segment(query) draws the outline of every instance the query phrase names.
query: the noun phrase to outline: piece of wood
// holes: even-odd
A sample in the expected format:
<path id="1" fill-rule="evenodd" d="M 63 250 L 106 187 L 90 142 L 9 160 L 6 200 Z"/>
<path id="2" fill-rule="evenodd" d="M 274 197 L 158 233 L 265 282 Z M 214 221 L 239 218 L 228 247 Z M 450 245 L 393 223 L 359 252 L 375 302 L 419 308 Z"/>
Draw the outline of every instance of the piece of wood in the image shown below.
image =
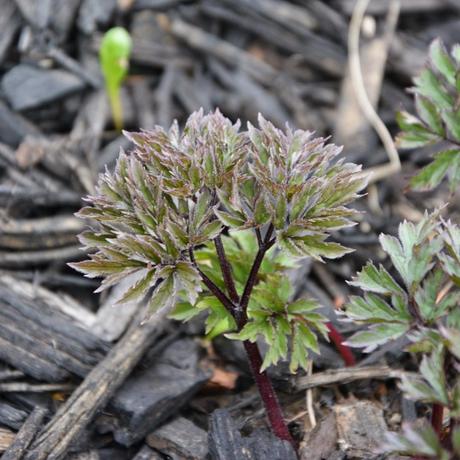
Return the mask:
<path id="1" fill-rule="evenodd" d="M 17 393 L 22 392 L 31 393 L 40 392 L 55 392 L 68 393 L 72 392 L 76 385 L 72 384 L 62 383 L 64 384 L 31 384 L 23 382 L 11 382 L 7 383 L 0 383 L 0 392 L 6 393 L 11 392 Z"/>
<path id="2" fill-rule="evenodd" d="M 242 437 L 230 415 L 226 409 L 218 409 L 212 413 L 209 425 L 209 452 L 211 460 L 297 460 L 297 456 L 293 448 L 289 442 L 281 440 L 272 434 L 262 430 L 258 430 L 247 437 Z"/>
<path id="3" fill-rule="evenodd" d="M 95 367 L 41 432 L 25 456 L 25 460 L 58 460 L 64 457 L 71 444 L 83 431 L 99 410 L 103 409 L 108 401 L 125 380 L 144 353 L 151 345 L 164 324 L 164 320 L 171 310 L 171 306 L 159 308 L 147 322 L 140 323 L 145 316 L 145 311 L 103 360 Z"/>
<path id="4" fill-rule="evenodd" d="M 158 453 L 145 444 L 137 453 L 133 458 L 132 460 L 163 460 L 163 456 Z"/>
<path id="5" fill-rule="evenodd" d="M 129 377 L 110 402 L 109 407 L 115 414 L 119 414 L 119 422 L 113 436 L 117 442 L 125 446 L 130 446 L 140 440 L 186 404 L 192 397 L 207 381 L 211 376 L 210 370 L 201 368 L 199 363 L 200 347 L 193 339 L 182 338 L 170 344 L 155 360 L 153 364 L 147 368 L 137 370 Z"/>
<path id="6" fill-rule="evenodd" d="M 300 376 L 296 378 L 295 385 L 296 389 L 300 391 L 319 386 L 341 383 L 348 383 L 356 380 L 367 379 L 401 379 L 404 375 L 408 375 L 410 374 L 401 369 L 394 369 L 387 366 L 368 366 L 364 367 L 352 367 L 332 369 L 321 372 L 308 376 Z"/>
<path id="7" fill-rule="evenodd" d="M 3 77 L 1 83 L 2 88 L 8 101 L 15 110 L 21 111 L 42 106 L 45 104 L 51 103 L 68 95 L 82 90 L 84 86 L 84 82 L 77 76 L 66 71 L 55 69 L 51 70 L 38 68 L 27 64 L 18 64 L 6 73 Z"/>
<path id="8" fill-rule="evenodd" d="M 10 0 L 1 0 L 0 4 L 0 8 L 2 12 L 0 16 L 0 29 L 2 32 L 0 35 L 0 64 L 3 61 L 16 33 L 20 26 L 21 21 L 14 1 Z"/>
<path id="9" fill-rule="evenodd" d="M 103 340 L 108 342 L 112 342 L 118 339 L 125 331 L 137 313 L 140 305 L 138 301 L 134 301 L 126 302 L 121 305 L 117 305 L 117 303 L 132 283 L 132 277 L 128 276 L 118 284 L 112 288 L 102 304 L 99 308 L 94 322 L 91 326 L 91 331 Z"/>
<path id="10" fill-rule="evenodd" d="M 5 428 L 0 428 L 0 453 L 4 452 L 11 444 L 14 440 L 16 433 L 12 431 Z"/>
<path id="11" fill-rule="evenodd" d="M 336 424 L 336 418 L 333 412 L 331 412 L 322 420 L 318 424 L 314 429 L 307 433 L 305 435 L 299 450 L 300 460 L 318 460 L 329 459 L 330 456 L 336 448 L 338 438 L 338 434 Z"/>
<path id="12" fill-rule="evenodd" d="M 196 426 L 194 423 L 183 417 L 179 417 L 162 426 L 147 436 L 146 441 L 149 446 L 170 457 L 191 460 L 201 460 L 207 457 L 208 450 L 207 433 L 202 429 Z"/>
<path id="13" fill-rule="evenodd" d="M 60 215 L 58 216 L 20 220 L 6 219 L 0 222 L 0 247 L 14 249 L 27 249 L 50 248 L 74 244 L 77 242 L 76 235 L 84 230 L 85 226 L 83 221 L 71 215 Z"/>
<path id="14" fill-rule="evenodd" d="M 0 268 L 20 268 L 26 266 L 33 266 L 45 264 L 52 262 L 60 261 L 67 262 L 79 260 L 83 255 L 80 246 L 66 246 L 68 247 L 61 248 L 31 251 L 22 251 L 18 252 L 0 251 Z"/>
<path id="15" fill-rule="evenodd" d="M 369 459 L 376 454 L 378 449 L 385 440 L 385 434 L 388 429 L 383 416 L 383 412 L 382 407 L 373 402 L 364 400 L 335 405 L 333 409 L 336 417 L 338 435 L 341 448 L 349 457 L 356 458 Z"/>
<path id="16" fill-rule="evenodd" d="M 26 450 L 41 427 L 42 423 L 48 412 L 47 408 L 40 407 L 36 407 L 28 417 L 17 434 L 14 440 L 2 456 L 2 460 L 18 460 L 22 458 Z"/>
<path id="17" fill-rule="evenodd" d="M 10 146 L 15 147 L 21 142 L 26 135 L 39 135 L 40 131 L 31 122 L 9 108 L 4 102 L 0 100 L 0 142 L 4 143 Z"/>
<path id="18" fill-rule="evenodd" d="M 55 311 L 58 317 L 64 316 L 71 319 L 83 329 L 88 329 L 93 325 L 96 320 L 95 314 L 89 310 L 74 298 L 67 294 L 62 292 L 54 292 L 50 290 L 33 283 L 21 280 L 6 273 L 0 271 L 0 290 L 3 292 L 7 291 L 11 293 L 15 293 L 19 296 L 24 298 L 31 305 L 38 304 L 40 309 L 44 309 L 48 311 L 50 315 L 56 316 Z M 84 333 L 83 341 L 86 345 L 92 348 L 97 348 L 104 347 L 103 343 L 91 334 Z M 64 331 L 72 337 L 79 338 L 82 333 L 81 329 L 74 333 L 73 327 L 67 327 L 67 322 L 62 323 L 58 324 L 58 332 Z M 21 308 L 19 304 L 15 308 Z M 36 320 L 40 321 L 39 316 Z M 33 310 L 28 313 L 32 314 Z"/>
<path id="19" fill-rule="evenodd" d="M 5 362 L 40 380 L 51 382 L 61 381 L 73 375 L 84 377 L 91 369 L 104 355 L 108 348 L 108 345 L 81 327 L 52 303 L 46 303 L 46 297 L 37 297 L 31 298 L 15 284 L 19 283 L 27 287 L 28 284 L 3 275 L 0 279 L 0 341 L 2 345 L 0 349 L 0 355 Z M 47 291 L 42 288 L 42 293 Z"/>
<path id="20" fill-rule="evenodd" d="M 0 398 L 0 424 L 6 426 L 15 430 L 19 430 L 21 426 L 22 426 L 28 415 L 26 411 L 18 408 L 8 401 Z M 0 343 L 0 348 L 2 347 Z"/>
<path id="21" fill-rule="evenodd" d="M 177 18 L 168 19 L 165 15 L 162 25 L 166 32 L 170 32 L 176 37 L 182 40 L 190 46 L 202 52 L 210 54 L 237 68 L 241 68 L 256 80 L 265 83 L 272 83 L 277 75 L 277 71 L 270 65 L 254 57 L 249 53 L 214 35 L 207 32 L 196 26 Z"/>

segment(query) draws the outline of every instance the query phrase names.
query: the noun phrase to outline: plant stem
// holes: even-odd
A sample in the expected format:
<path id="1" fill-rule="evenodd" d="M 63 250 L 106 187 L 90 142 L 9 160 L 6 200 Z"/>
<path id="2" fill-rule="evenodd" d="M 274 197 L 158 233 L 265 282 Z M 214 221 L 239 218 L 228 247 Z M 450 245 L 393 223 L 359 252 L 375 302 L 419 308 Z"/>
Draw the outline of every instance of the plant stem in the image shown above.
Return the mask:
<path id="1" fill-rule="evenodd" d="M 108 85 L 107 90 L 109 96 L 112 113 L 113 120 L 116 131 L 121 132 L 123 125 L 123 120 L 121 99 L 119 86 L 115 85 Z"/>
<path id="2" fill-rule="evenodd" d="M 246 316 L 246 312 L 249 302 L 250 296 L 255 285 L 257 280 L 257 275 L 261 265 L 264 257 L 267 251 L 273 246 L 274 242 L 270 240 L 273 231 L 273 227 L 271 224 L 268 230 L 264 239 L 259 245 L 259 249 L 257 253 L 254 261 L 243 292 L 240 303 L 240 306 L 243 312 L 243 316 Z"/>
<path id="3" fill-rule="evenodd" d="M 209 290 L 224 306 L 233 316 L 234 308 L 235 308 L 232 302 L 218 286 L 201 270 L 196 262 L 192 247 L 189 250 L 189 256 L 192 263 L 195 268 L 198 272 L 203 282 Z"/>
<path id="4" fill-rule="evenodd" d="M 348 346 L 343 343 L 345 341 L 342 335 L 335 327 L 331 322 L 327 322 L 327 326 L 329 330 L 329 337 L 334 344 L 338 352 L 339 352 L 347 367 L 356 366 L 356 360 L 351 350 Z"/>
<path id="5" fill-rule="evenodd" d="M 235 285 L 233 278 L 231 266 L 227 259 L 221 237 L 219 234 L 214 240 L 215 245 L 223 277 L 227 290 L 229 296 L 232 302 L 236 305 L 239 303 L 239 297 Z"/>
<path id="6" fill-rule="evenodd" d="M 436 403 L 432 404 L 432 408 L 431 423 L 433 428 L 437 434 L 439 438 L 442 432 L 443 424 L 443 415 L 444 409 L 443 405 Z"/>
<path id="7" fill-rule="evenodd" d="M 224 247 L 220 236 L 215 239 L 215 245 L 225 285 L 231 300 L 228 299 L 232 305 L 231 312 L 237 324 L 239 330 L 241 330 L 247 322 L 247 309 L 252 291 L 257 281 L 257 275 L 264 257 L 266 253 L 275 242 L 270 240 L 273 230 L 272 225 L 268 230 L 263 241 L 260 237 L 260 231 L 258 236 L 259 248 L 250 271 L 242 296 L 240 300 L 235 287 L 231 266 L 226 256 Z M 282 410 L 270 379 L 265 371 L 261 372 L 262 358 L 257 344 L 246 340 L 243 344 L 246 352 L 253 376 L 257 386 L 267 414 L 272 431 L 278 437 L 291 443 L 296 450 L 296 444 L 289 431 L 283 415 Z M 191 259 L 197 269 L 199 270 L 194 259 L 192 250 L 191 252 Z M 201 277 L 206 276 L 200 271 Z M 217 286 L 213 286 L 213 289 L 217 288 L 221 292 Z M 208 281 L 213 284 L 211 280 Z"/>
<path id="8" fill-rule="evenodd" d="M 284 418 L 279 402 L 270 379 L 265 371 L 261 372 L 262 358 L 257 344 L 247 340 L 243 342 L 251 368 L 253 376 L 255 380 L 261 397 L 263 401 L 270 424 L 275 435 L 281 439 L 286 440 L 292 444 L 296 449 L 296 444 L 290 433 L 286 424 Z"/>

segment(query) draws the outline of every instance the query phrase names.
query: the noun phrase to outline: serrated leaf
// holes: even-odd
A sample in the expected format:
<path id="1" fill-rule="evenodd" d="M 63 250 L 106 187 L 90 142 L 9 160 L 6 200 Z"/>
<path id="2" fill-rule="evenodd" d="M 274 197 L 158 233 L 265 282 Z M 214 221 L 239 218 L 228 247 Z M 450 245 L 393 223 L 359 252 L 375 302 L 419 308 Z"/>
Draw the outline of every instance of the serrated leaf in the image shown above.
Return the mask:
<path id="1" fill-rule="evenodd" d="M 346 344 L 353 347 L 357 347 L 361 348 L 364 347 L 364 352 L 369 353 L 376 349 L 377 346 L 398 338 L 407 332 L 410 325 L 398 323 L 392 324 L 373 325 L 367 331 L 361 331 L 356 333 L 347 340 Z"/>
<path id="2" fill-rule="evenodd" d="M 448 83 L 454 86 L 456 81 L 456 67 L 440 39 L 436 39 L 431 43 L 429 52 L 431 61 L 438 72 L 444 76 Z"/>
<path id="3" fill-rule="evenodd" d="M 157 286 L 152 294 L 148 304 L 149 315 L 160 308 L 163 309 L 170 309 L 174 304 L 175 306 L 177 292 L 173 275 L 172 274 L 161 281 Z"/>
<path id="4" fill-rule="evenodd" d="M 307 299 L 304 298 L 293 301 L 287 307 L 288 313 L 293 315 L 300 314 L 309 313 L 319 308 L 319 305 L 317 301 L 313 299 Z"/>
<path id="5" fill-rule="evenodd" d="M 460 142 L 460 110 L 444 110 L 442 113 L 442 118 L 449 131 L 452 135 L 454 141 Z"/>
<path id="6" fill-rule="evenodd" d="M 437 434 L 430 425 L 427 424 L 420 427 L 411 426 L 405 423 L 402 434 L 391 432 L 386 433 L 386 443 L 382 446 L 382 450 L 389 452 L 396 452 L 408 455 L 420 455 L 439 460 L 449 460 L 449 455 L 442 447 Z"/>
<path id="7" fill-rule="evenodd" d="M 421 119 L 425 122 L 432 131 L 440 136 L 445 136 L 444 128 L 442 122 L 441 116 L 436 107 L 429 99 L 418 94 L 416 94 L 415 97 L 416 110 Z"/>
<path id="8" fill-rule="evenodd" d="M 218 210 L 214 211 L 219 220 L 226 226 L 230 228 L 235 228 L 242 227 L 245 223 L 245 219 L 239 216 L 234 215 L 224 211 Z"/>
<path id="9" fill-rule="evenodd" d="M 187 322 L 188 321 L 197 315 L 201 313 L 201 310 L 189 302 L 177 302 L 177 303 L 173 312 L 168 317 L 175 320 Z"/>
<path id="10" fill-rule="evenodd" d="M 438 136 L 429 132 L 400 132 L 396 137 L 396 147 L 403 149 L 413 149 L 423 147 L 433 143 L 440 139 Z"/>
<path id="11" fill-rule="evenodd" d="M 121 298 L 117 303 L 120 304 L 135 300 L 141 300 L 141 299 L 153 285 L 155 270 L 151 269 L 145 269 L 141 271 L 141 275 L 137 282 L 133 283 L 124 293 Z"/>
<path id="12" fill-rule="evenodd" d="M 443 109 L 450 109 L 453 104 L 453 100 L 449 93 L 444 88 L 438 78 L 430 68 L 424 68 L 419 76 L 414 79 L 416 86 L 416 92 L 426 97 L 434 102 L 438 106 Z"/>
<path id="13" fill-rule="evenodd" d="M 457 149 L 453 149 L 438 153 L 430 164 L 425 167 L 411 179 L 411 187 L 415 190 L 430 190 L 438 186 L 446 175 L 456 157 L 460 155 L 460 151 Z"/>
<path id="14" fill-rule="evenodd" d="M 381 264 L 378 268 L 370 262 L 368 262 L 352 281 L 347 283 L 353 286 L 358 287 L 365 291 L 368 291 L 386 295 L 404 295 L 404 291 L 402 289 L 388 272 Z"/>
<path id="15" fill-rule="evenodd" d="M 420 367 L 420 373 L 433 389 L 436 395 L 438 401 L 445 405 L 448 405 L 448 396 L 446 386 L 444 367 L 444 361 L 442 349 L 439 349 L 434 352 L 429 357 L 425 356 L 422 359 Z"/>

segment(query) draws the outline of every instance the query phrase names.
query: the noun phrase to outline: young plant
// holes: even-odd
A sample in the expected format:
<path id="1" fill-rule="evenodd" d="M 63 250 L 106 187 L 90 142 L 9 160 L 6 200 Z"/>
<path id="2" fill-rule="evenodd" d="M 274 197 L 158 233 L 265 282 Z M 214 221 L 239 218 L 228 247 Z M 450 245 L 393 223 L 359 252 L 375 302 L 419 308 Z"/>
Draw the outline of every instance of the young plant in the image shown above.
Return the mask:
<path id="1" fill-rule="evenodd" d="M 182 133 L 175 123 L 168 132 L 159 127 L 152 131 L 126 134 L 136 145 L 131 155 L 121 154 L 114 173 L 107 172 L 99 178 L 95 196 L 88 198 L 90 204 L 79 212 L 79 217 L 91 219 L 98 225 L 80 236 L 81 243 L 93 252 L 88 260 L 72 265 L 88 277 L 104 277 L 100 290 L 109 287 L 129 276 L 133 281 L 120 302 L 148 296 L 150 310 L 176 307 L 175 318 L 187 319 L 204 310 L 208 310 L 207 331 L 213 334 L 225 331 L 231 339 L 242 341 L 273 431 L 280 438 L 293 442 L 283 417 L 279 403 L 265 369 L 282 358 L 289 357 L 292 371 L 306 366 L 308 349 L 318 350 L 314 329 L 325 335 L 327 331 L 323 317 L 316 312 L 317 303 L 310 299 L 292 300 L 292 291 L 284 273 L 288 265 L 285 257 L 337 258 L 350 251 L 337 243 L 326 241 L 331 231 L 351 226 L 356 212 L 346 207 L 367 183 L 358 166 L 335 159 L 341 149 L 305 131 L 280 130 L 260 116 L 258 129 L 250 124 L 247 131 L 241 131 L 239 123 L 233 124 L 218 112 L 205 115 L 200 110 L 190 116 Z M 256 341 L 261 336 L 269 346 L 263 360 Z"/>
<path id="2" fill-rule="evenodd" d="M 447 460 L 460 457 L 460 430 L 457 425 L 460 418 L 460 308 L 460 227 L 439 218 L 439 211 L 426 216 L 417 225 L 407 222 L 400 224 L 398 238 L 386 235 L 380 235 L 381 247 L 389 257 L 397 274 L 397 279 L 382 266 L 377 267 L 370 261 L 357 275 L 350 284 L 364 291 L 364 295 L 351 297 L 344 313 L 348 320 L 369 326 L 365 330 L 355 333 L 348 341 L 348 346 L 363 347 L 368 353 L 381 345 L 405 335 L 411 341 L 408 350 L 422 355 L 418 378 L 402 378 L 401 387 L 407 397 L 414 400 L 432 403 L 432 425 L 419 428 L 406 426 L 403 435 L 392 433 L 388 438 L 387 450 L 405 454 Z M 443 444 L 443 412 L 447 408 L 451 418 L 451 426 Z"/>
<path id="3" fill-rule="evenodd" d="M 396 140 L 398 147 L 411 149 L 434 144 L 438 146 L 438 151 L 435 155 L 433 161 L 426 166 L 416 175 L 411 179 L 411 187 L 415 190 L 431 190 L 440 184 L 444 177 L 448 177 L 451 190 L 453 193 L 460 183 L 460 108 L 459 104 L 460 94 L 460 45 L 456 45 L 448 53 L 439 38 L 430 45 L 429 58 L 427 65 L 418 77 L 414 79 L 415 87 L 411 89 L 415 95 L 416 116 L 404 111 L 397 113 L 397 121 L 402 132 L 398 135 Z"/>
<path id="4" fill-rule="evenodd" d="M 131 53 L 132 41 L 128 32 L 123 27 L 113 27 L 105 33 L 100 46 L 99 55 L 102 72 L 104 76 L 106 89 L 110 102 L 114 124 L 118 132 L 123 128 L 123 116 L 120 92 L 120 88 L 126 76 L 129 66 L 129 58 Z"/>

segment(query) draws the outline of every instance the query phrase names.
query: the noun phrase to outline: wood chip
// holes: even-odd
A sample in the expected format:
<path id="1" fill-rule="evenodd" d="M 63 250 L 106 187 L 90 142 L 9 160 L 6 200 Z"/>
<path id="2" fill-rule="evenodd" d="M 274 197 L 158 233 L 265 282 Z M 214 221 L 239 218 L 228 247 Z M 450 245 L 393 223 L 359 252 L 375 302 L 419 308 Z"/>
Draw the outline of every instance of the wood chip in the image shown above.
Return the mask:
<path id="1" fill-rule="evenodd" d="M 383 415 L 383 409 L 377 404 L 370 401 L 357 401 L 349 403 L 336 405 L 333 409 L 336 417 L 337 427 L 339 438 L 338 442 L 342 449 L 349 457 L 369 460 L 374 455 L 375 455 L 385 439 L 385 434 L 388 430 Z"/>

